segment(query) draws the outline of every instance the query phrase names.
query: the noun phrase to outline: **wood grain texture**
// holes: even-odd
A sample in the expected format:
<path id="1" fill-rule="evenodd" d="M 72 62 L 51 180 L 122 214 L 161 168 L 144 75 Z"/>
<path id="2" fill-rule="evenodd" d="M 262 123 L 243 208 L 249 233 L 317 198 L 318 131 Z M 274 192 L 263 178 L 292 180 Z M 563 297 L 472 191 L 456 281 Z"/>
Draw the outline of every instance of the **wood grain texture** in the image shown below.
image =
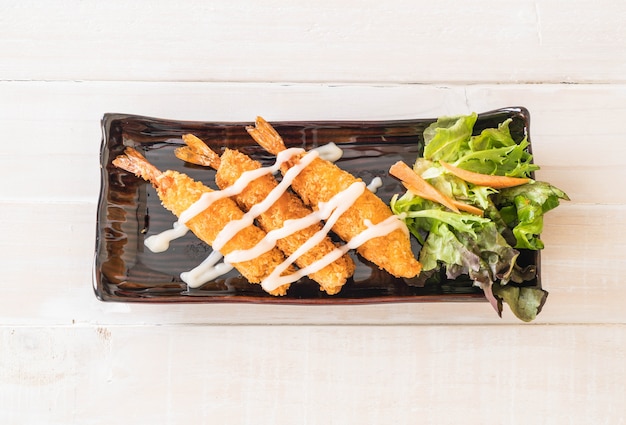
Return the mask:
<path id="1" fill-rule="evenodd" d="M 523 0 L 505 5 L 495 0 L 430 2 L 425 0 L 288 2 L 284 1 L 78 1 L 0 0 L 0 300 L 0 424 L 176 424 L 181 423 L 276 424 L 359 423 L 436 424 L 625 424 L 626 368 L 625 258 L 626 158 L 624 118 L 626 111 L 626 5 L 608 0 L 586 1 Z M 385 120 L 480 112 L 516 104 L 530 109 L 533 152 L 541 170 L 536 175 L 564 189 L 573 199 L 546 216 L 542 262 L 543 285 L 551 294 L 537 321 L 522 325 L 507 310 L 500 320 L 485 302 L 338 306 L 216 305 L 147 305 L 98 302 L 91 286 L 99 176 L 100 119 L 105 112 L 129 113 L 180 120 L 251 121 L 258 114 L 270 120 Z"/>
<path id="2" fill-rule="evenodd" d="M 480 424 L 490 415 L 509 423 L 521 423 L 521 413 L 538 423 L 551 423 L 624 423 L 625 418 L 616 401 L 623 392 L 624 286 L 624 192 L 610 189 L 624 184 L 621 120 L 626 91 L 623 85 L 344 85 L 232 83 L 62 82 L 1 82 L 0 87 L 0 139 L 10 142 L 0 145 L 0 224 L 3 277 L 0 281 L 0 408 L 2 423 L 109 423 L 129 419 L 136 423 L 170 423 L 197 417 L 210 424 L 215 418 L 232 423 L 253 423 L 261 415 L 272 423 L 285 423 L 301 417 L 305 423 L 342 422 L 359 410 L 358 418 L 377 423 L 389 417 L 396 422 L 455 423 L 467 417 Z M 525 105 L 531 110 L 531 133 L 536 160 L 544 168 L 537 175 L 562 187 L 573 199 L 546 216 L 542 276 L 551 297 L 535 324 L 521 325 L 507 310 L 500 320 L 486 303 L 399 304 L 354 306 L 152 305 L 101 303 L 93 295 L 91 276 L 95 231 L 95 205 L 99 188 L 100 118 L 105 111 L 120 111 L 177 119 L 248 121 L 260 111 L 270 119 L 400 119 L 487 110 L 509 105 Z M 491 358 L 506 359 L 514 365 L 494 371 Z M 336 401 L 332 408 L 319 409 L 333 387 Z M 134 407 L 102 410 L 102 400 Z M 208 352 L 211 360 L 188 364 Z M 530 411 L 521 400 L 530 400 L 535 409 Z M 506 399 L 502 405 L 492 403 L 498 396 Z"/>
<path id="3" fill-rule="evenodd" d="M 520 0 L 512 7 L 502 7 L 501 1 L 489 0 L 460 4 L 452 0 L 436 2 L 399 0 L 387 1 L 323 1 L 297 3 L 281 0 L 258 2 L 221 0 L 209 2 L 196 0 L 180 3 L 165 0 L 128 2 L 119 0 L 106 2 L 67 0 L 61 5 L 33 0 L 3 0 L 0 21 L 0 80 L 106 80 L 250 82 L 395 82 L 399 83 L 482 82 L 623 82 L 626 71 L 625 29 L 623 22 L 626 6 L 608 0 L 578 1 L 565 7 L 561 2 L 549 0 Z"/>
<path id="4" fill-rule="evenodd" d="M 624 409 L 618 396 L 626 390 L 625 348 L 626 330 L 623 326 L 562 326 L 428 326 L 424 327 L 330 326 L 243 327 L 185 326 L 139 327 L 117 326 L 0 328 L 0 341 L 5 356 L 0 357 L 0 419 L 3 423 L 90 424 L 118 423 L 159 424 L 190 422 L 203 424 L 224 423 L 234 424 L 351 423 L 411 423 L 456 424 L 461 423 L 624 424 Z"/>
<path id="5" fill-rule="evenodd" d="M 95 202 L 99 188 L 98 154 L 101 136 L 99 122 L 104 112 L 125 112 L 171 119 L 250 122 L 259 114 L 270 120 L 376 120 L 414 118 L 487 111 L 506 106 L 520 105 L 529 108 L 531 115 L 531 134 L 536 162 L 542 167 L 536 178 L 547 180 L 566 191 L 575 203 L 622 204 L 626 201 L 626 191 L 614 191 L 609 194 L 599 189 L 609 180 L 617 186 L 626 184 L 626 174 L 622 172 L 626 159 L 621 118 L 626 111 L 626 85 L 453 85 L 437 86 L 403 85 L 370 86 L 366 85 L 269 84 L 156 83 L 108 82 L 0 82 L 0 136 L 7 141 L 0 156 L 0 178 L 24 174 L 20 185 L 6 185 L 0 193 L 0 200 Z M 40 172 L 46 176 L 47 185 L 40 184 Z M 21 156 L 28 155 L 28 161 L 15 161 Z"/>
<path id="6" fill-rule="evenodd" d="M 103 111 L 126 111 L 175 119 L 248 121 L 260 109 L 270 119 L 401 119 L 486 110 L 514 104 L 528 106 L 531 112 L 531 134 L 536 161 L 542 166 L 537 178 L 548 180 L 565 190 L 573 199 L 546 216 L 544 237 L 546 248 L 542 257 L 544 286 L 552 294 L 538 321 L 544 323 L 624 323 L 625 317 L 620 301 L 626 296 L 621 281 L 625 270 L 623 233 L 625 192 L 600 190 L 609 184 L 621 187 L 624 181 L 623 131 L 619 125 L 626 100 L 625 86 L 545 85 L 407 86 L 236 84 L 182 83 L 50 82 L 0 83 L 0 138 L 11 141 L 2 145 L 0 181 L 11 182 L 12 176 L 20 175 L 19 184 L 4 184 L 0 197 L 0 229 L 5 236 L 0 242 L 0 249 L 6 265 L 0 285 L 7 296 L 1 300 L 0 323 L 19 325 L 107 323 L 294 324 L 340 324 L 517 323 L 510 313 L 500 320 L 482 303 L 457 304 L 313 307 L 237 305 L 215 306 L 150 306 L 101 303 L 95 300 L 91 286 L 91 271 L 95 239 L 95 206 L 99 189 L 100 119 Z M 601 101 L 602 110 L 580 108 Z"/>
<path id="7" fill-rule="evenodd" d="M 98 302 L 91 287 L 95 228 L 95 206 L 90 204 L 3 204 L 0 213 L 0 231 L 7 237 L 0 241 L 0 251 L 6 263 L 0 289 L 4 296 L 0 302 L 0 324 L 39 326 L 46 324 L 64 325 L 79 324 L 205 324 L 368 324 L 391 325 L 426 324 L 515 324 L 517 320 L 506 308 L 503 319 L 498 318 L 488 304 L 482 302 L 460 303 L 392 304 L 353 306 L 295 306 L 240 304 L 214 305 L 150 305 Z M 626 227 L 624 206 L 563 205 L 547 216 L 543 238 L 546 246 L 542 256 L 542 284 L 550 293 L 547 304 L 535 322 L 547 324 L 626 324 L 626 314 L 622 306 L 626 293 L 622 282 L 626 261 L 623 234 L 615 231 Z M 30 226 L 30 234 L 40 235 L 37 241 L 24 237 L 25 226 Z"/>

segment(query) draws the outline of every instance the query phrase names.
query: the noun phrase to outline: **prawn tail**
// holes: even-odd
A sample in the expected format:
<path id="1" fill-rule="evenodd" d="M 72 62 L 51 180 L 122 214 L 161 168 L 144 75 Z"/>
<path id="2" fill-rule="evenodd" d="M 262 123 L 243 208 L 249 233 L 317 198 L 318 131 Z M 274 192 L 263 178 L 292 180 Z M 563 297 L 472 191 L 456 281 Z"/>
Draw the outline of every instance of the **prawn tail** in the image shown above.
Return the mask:
<path id="1" fill-rule="evenodd" d="M 255 126 L 247 126 L 246 129 L 252 138 L 264 149 L 271 154 L 276 155 L 280 152 L 285 150 L 286 148 L 285 144 L 282 138 L 278 133 L 266 120 L 261 117 L 256 117 Z"/>
<path id="2" fill-rule="evenodd" d="M 124 152 L 124 154 L 119 156 L 113 160 L 113 165 L 132 173 L 156 185 L 158 177 L 162 175 L 162 172 L 153 165 L 140 153 L 135 148 L 127 147 Z"/>

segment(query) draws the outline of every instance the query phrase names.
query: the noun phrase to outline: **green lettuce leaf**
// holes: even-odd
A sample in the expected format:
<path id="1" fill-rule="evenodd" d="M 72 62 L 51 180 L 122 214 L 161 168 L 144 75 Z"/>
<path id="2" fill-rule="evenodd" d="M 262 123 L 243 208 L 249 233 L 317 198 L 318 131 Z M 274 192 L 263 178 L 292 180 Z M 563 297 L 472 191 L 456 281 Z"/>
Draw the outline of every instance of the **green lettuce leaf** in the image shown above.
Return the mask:
<path id="1" fill-rule="evenodd" d="M 558 206 L 561 199 L 570 200 L 564 192 L 548 183 L 534 181 L 527 184 L 502 190 L 495 196 L 494 203 L 500 206 L 501 215 L 514 234 L 516 241 L 515 247 L 534 250 L 543 249 L 544 245 L 540 239 L 540 235 L 543 229 L 543 215 Z"/>
<path id="2" fill-rule="evenodd" d="M 451 163 L 457 167 L 482 174 L 511 176 L 512 177 L 528 177 L 531 172 L 539 168 L 532 163 L 532 156 L 528 151 L 529 143 L 525 137 L 519 144 L 511 137 L 509 126 L 513 119 L 507 120 L 500 124 L 497 129 L 491 128 L 483 130 L 478 136 L 472 136 L 473 128 L 477 118 L 476 113 L 466 116 L 444 117 L 439 119 L 424 131 L 424 139 L 425 143 L 424 158 L 431 161 L 443 161 Z"/>
<path id="3" fill-rule="evenodd" d="M 410 232 L 423 244 L 424 240 L 423 236 L 425 232 L 429 232 L 436 231 L 437 226 L 443 223 L 447 224 L 457 231 L 469 234 L 474 239 L 478 237 L 476 232 L 484 225 L 490 223 L 489 219 L 470 214 L 462 214 L 446 211 L 442 205 L 426 200 L 407 191 L 400 198 L 396 195 L 390 200 L 390 206 L 393 213 L 402 217 Z"/>
<path id="4" fill-rule="evenodd" d="M 452 273 L 458 275 L 464 273 L 468 274 L 469 270 L 478 271 L 480 267 L 480 257 L 467 249 L 463 243 L 458 239 L 455 233 L 451 231 L 449 226 L 441 222 L 432 228 L 420 252 L 420 256 L 419 260 L 424 270 L 427 271 L 440 268 L 440 263 L 445 264 L 449 279 Z"/>
<path id="5" fill-rule="evenodd" d="M 521 267 L 516 263 L 521 249 L 537 250 L 544 247 L 539 237 L 543 229 L 543 214 L 559 205 L 561 199 L 569 199 L 565 193 L 546 183 L 532 181 L 526 185 L 500 190 L 471 184 L 445 171 L 439 162 L 444 161 L 464 169 L 478 173 L 516 177 L 530 177 L 539 167 L 533 164 L 527 139 L 516 142 L 511 135 L 509 127 L 511 119 L 504 121 L 496 128 L 485 129 L 479 135 L 473 135 L 477 115 L 441 117 L 424 131 L 425 146 L 423 158 L 417 158 L 413 170 L 442 193 L 452 198 L 482 208 L 484 217 L 447 211 L 442 205 L 421 198 L 408 191 L 401 196 L 393 196 L 390 205 L 393 212 L 403 218 L 409 230 L 422 245 L 419 256 L 423 269 L 424 280 L 444 271 L 449 280 L 466 274 L 483 292 L 496 311 L 501 315 L 503 303 L 508 304 L 514 314 L 523 321 L 533 320 L 540 311 L 547 297 L 547 291 L 527 284 L 536 278 L 536 266 Z"/>
<path id="6" fill-rule="evenodd" d="M 423 241 L 420 258 L 424 271 L 439 267 L 439 261 L 451 270 L 448 275 L 475 272 L 479 276 L 483 276 L 483 283 L 489 284 L 497 279 L 507 281 L 519 252 L 511 247 L 500 233 L 495 223 L 491 219 L 469 214 L 444 211 L 440 206 L 407 192 L 402 198 L 394 197 L 391 203 L 392 212 L 403 217 L 411 233 Z M 428 205 L 429 209 L 419 209 Z M 425 232 L 428 236 L 424 241 Z"/>
<path id="7" fill-rule="evenodd" d="M 394 197 L 391 203 L 393 213 L 403 216 L 409 230 L 422 242 L 419 259 L 425 273 L 443 268 L 448 279 L 454 279 L 461 275 L 468 275 L 477 286 L 481 287 L 487 299 L 500 315 L 503 309 L 492 292 L 492 286 L 495 281 L 507 282 L 511 279 L 519 252 L 509 245 L 506 240 L 500 233 L 496 224 L 490 219 L 469 214 L 444 211 L 440 206 L 407 192 L 402 198 Z M 418 209 L 427 205 L 429 209 Z M 535 275 L 526 277 L 532 279 Z"/>
<path id="8" fill-rule="evenodd" d="M 497 128 L 488 128 L 484 130 L 477 136 L 473 136 L 468 143 L 470 152 L 457 160 L 454 165 L 477 173 L 516 177 L 529 177 L 531 172 L 540 168 L 532 163 L 532 156 L 528 151 L 529 142 L 526 137 L 518 143 L 512 138 L 509 126 L 513 120 L 509 119 L 499 124 Z"/>
<path id="9" fill-rule="evenodd" d="M 471 150 L 458 158 L 453 164 L 457 167 L 482 174 L 507 176 L 514 177 L 529 177 L 531 172 L 539 169 L 536 165 L 532 163 L 532 156 L 525 150 L 529 144 L 525 139 L 519 144 L 496 148 L 491 148 L 483 150 Z"/>
<path id="10" fill-rule="evenodd" d="M 509 305 L 509 307 L 516 317 L 523 321 L 528 322 L 534 320 L 541 310 L 548 296 L 548 292 L 540 288 L 509 285 L 502 285 L 496 282 L 492 287 L 492 291 L 496 298 L 503 301 Z M 500 300 L 499 307 L 501 309 L 502 305 Z"/>
<path id="11" fill-rule="evenodd" d="M 472 133 L 474 125 L 477 119 L 477 114 L 474 113 L 468 116 L 442 117 L 425 129 L 424 134 L 425 149 L 424 150 L 424 158 L 433 161 L 441 160 L 447 162 L 453 162 L 460 151 L 465 151 L 468 147 L 467 145 Z"/>

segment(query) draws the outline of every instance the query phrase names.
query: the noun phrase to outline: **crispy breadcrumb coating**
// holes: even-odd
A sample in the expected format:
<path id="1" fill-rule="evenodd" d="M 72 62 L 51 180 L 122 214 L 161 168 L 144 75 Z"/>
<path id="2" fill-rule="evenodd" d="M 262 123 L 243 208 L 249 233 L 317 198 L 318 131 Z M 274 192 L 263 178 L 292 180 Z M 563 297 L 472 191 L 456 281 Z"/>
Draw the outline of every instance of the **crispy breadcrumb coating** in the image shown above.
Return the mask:
<path id="1" fill-rule="evenodd" d="M 114 165 L 136 174 L 150 181 L 156 189 L 163 206 L 178 217 L 194 203 L 199 200 L 203 193 L 212 192 L 210 188 L 184 174 L 169 170 L 162 173 L 153 166 L 135 150 L 128 148 L 125 155 L 117 158 L 113 161 Z M 244 213 L 231 198 L 224 198 L 215 202 L 205 210 L 188 221 L 186 225 L 197 237 L 211 246 L 220 232 L 229 222 L 242 218 Z M 250 283 L 259 283 L 273 271 L 285 258 L 279 249 L 275 248 L 252 260 L 232 264 Z M 253 225 L 241 230 L 220 249 L 221 254 L 226 255 L 236 250 L 243 250 L 251 248 L 264 238 L 267 233 Z M 269 293 L 273 295 L 285 295 L 289 284 L 277 288 Z M 288 273 L 294 272 L 291 268 Z"/>

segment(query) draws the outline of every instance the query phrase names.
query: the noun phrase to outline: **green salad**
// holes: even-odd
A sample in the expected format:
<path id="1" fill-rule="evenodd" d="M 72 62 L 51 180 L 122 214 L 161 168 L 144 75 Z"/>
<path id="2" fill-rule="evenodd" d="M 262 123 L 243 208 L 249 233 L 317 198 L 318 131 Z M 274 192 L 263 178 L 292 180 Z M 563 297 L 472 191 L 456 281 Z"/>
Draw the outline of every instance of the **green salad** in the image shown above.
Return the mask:
<path id="1" fill-rule="evenodd" d="M 479 135 L 473 135 L 477 117 L 475 113 L 467 116 L 441 117 L 424 131 L 424 155 L 416 159 L 412 169 L 417 179 L 438 195 L 433 198 L 410 182 L 404 182 L 408 189 L 403 195 L 395 195 L 390 202 L 393 212 L 402 217 L 412 235 L 416 237 L 422 246 L 419 257 L 423 267 L 421 279 L 437 278 L 443 271 L 449 280 L 466 274 L 480 289 L 501 317 L 504 302 L 518 318 L 524 321 L 532 321 L 544 305 L 548 293 L 535 285 L 528 285 L 536 276 L 536 266 L 518 266 L 519 250 L 539 250 L 544 247 L 540 237 L 542 231 L 544 214 L 559 205 L 559 201 L 569 199 L 564 192 L 549 184 L 531 179 L 532 173 L 540 168 L 534 164 L 528 149 L 529 143 L 525 138 L 518 143 L 512 138 L 509 126 L 512 120 L 508 119 L 495 128 L 484 129 Z M 437 200 L 448 199 L 447 207 Z"/>

